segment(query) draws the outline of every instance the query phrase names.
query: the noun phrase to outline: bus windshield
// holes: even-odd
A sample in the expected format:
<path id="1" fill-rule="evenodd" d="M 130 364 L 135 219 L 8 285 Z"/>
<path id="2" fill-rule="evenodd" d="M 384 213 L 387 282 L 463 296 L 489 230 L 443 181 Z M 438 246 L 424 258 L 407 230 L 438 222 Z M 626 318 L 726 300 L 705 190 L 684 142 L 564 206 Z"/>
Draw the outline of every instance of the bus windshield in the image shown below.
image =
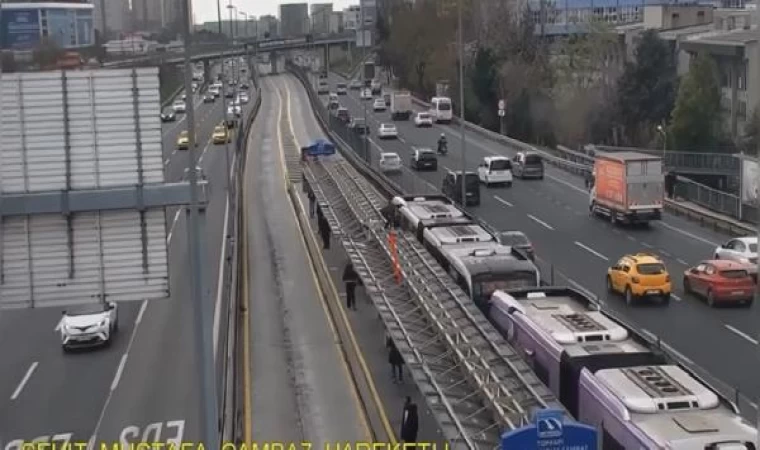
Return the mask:
<path id="1" fill-rule="evenodd" d="M 538 282 L 537 275 L 534 271 L 513 271 L 500 274 L 485 274 L 476 277 L 473 281 L 473 300 L 477 303 L 485 304 L 489 301 L 493 293 L 497 290 L 503 290 L 507 291 L 511 290 L 537 286 Z"/>
<path id="2" fill-rule="evenodd" d="M 443 111 L 447 111 L 451 110 L 451 103 L 447 101 L 439 101 L 438 104 L 438 110 Z"/>

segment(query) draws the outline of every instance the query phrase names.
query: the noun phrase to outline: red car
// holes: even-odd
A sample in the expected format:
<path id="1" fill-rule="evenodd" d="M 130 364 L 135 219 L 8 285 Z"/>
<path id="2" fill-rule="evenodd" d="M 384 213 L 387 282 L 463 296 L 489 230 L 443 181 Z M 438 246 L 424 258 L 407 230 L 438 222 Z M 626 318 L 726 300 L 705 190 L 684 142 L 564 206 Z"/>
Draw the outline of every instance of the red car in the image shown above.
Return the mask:
<path id="1" fill-rule="evenodd" d="M 689 269 L 684 273 L 683 286 L 686 293 L 691 293 L 701 296 L 706 299 L 709 306 L 713 307 L 718 304 L 729 303 L 742 303 L 748 306 L 752 305 L 755 289 L 755 283 L 750 271 L 751 267 L 746 264 L 728 260 L 707 260 L 694 267 Z"/>

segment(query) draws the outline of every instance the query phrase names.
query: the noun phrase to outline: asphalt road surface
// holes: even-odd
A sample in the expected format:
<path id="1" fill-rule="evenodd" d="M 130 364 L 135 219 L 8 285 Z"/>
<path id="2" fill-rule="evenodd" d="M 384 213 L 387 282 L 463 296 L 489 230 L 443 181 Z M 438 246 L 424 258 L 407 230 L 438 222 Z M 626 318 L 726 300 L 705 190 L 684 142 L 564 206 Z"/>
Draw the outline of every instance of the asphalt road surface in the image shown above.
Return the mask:
<path id="1" fill-rule="evenodd" d="M 5 450 L 15 449 L 21 441 L 87 442 L 92 439 L 109 442 L 167 441 L 176 440 L 192 441 L 198 439 L 198 380 L 195 359 L 193 316 L 188 279 L 189 266 L 184 214 L 167 212 L 171 291 L 171 298 L 149 302 L 129 302 L 120 305 L 120 330 L 111 347 L 68 354 L 62 353 L 57 328 L 62 311 L 55 309 L 4 311 L 0 316 L 3 369 L 0 373 L 0 442 Z M 221 121 L 221 100 L 206 105 L 195 96 L 196 127 L 200 164 L 212 187 L 206 222 L 207 249 L 203 266 L 208 275 L 207 292 L 210 305 L 215 305 L 226 200 L 224 188 L 225 170 L 224 146 L 208 144 L 213 127 Z M 182 180 L 188 164 L 187 152 L 175 150 L 177 135 L 187 126 L 183 115 L 179 115 L 176 122 L 163 124 L 166 181 Z"/>
<path id="2" fill-rule="evenodd" d="M 250 382 L 252 437 L 254 442 L 310 442 L 316 449 L 337 441 L 368 442 L 370 438 L 369 430 L 338 345 L 339 339 L 331 323 L 314 274 L 296 217 L 287 194 L 280 131 L 280 118 L 286 91 L 278 89 L 280 77 L 262 79 L 262 106 L 247 149 L 243 202 L 247 245 L 247 301 L 250 320 Z"/>
<path id="3" fill-rule="evenodd" d="M 710 308 L 700 299 L 684 294 L 681 282 L 684 270 L 702 260 L 711 259 L 716 247 L 727 240 L 727 236 L 666 213 L 664 219 L 648 228 L 631 228 L 614 226 L 602 219 L 590 217 L 588 213 L 588 195 L 582 179 L 547 165 L 545 180 L 515 180 L 513 187 L 481 188 L 482 204 L 469 210 L 499 230 L 523 230 L 532 240 L 546 278 L 554 277 L 554 284 L 574 286 L 595 294 L 610 308 L 641 330 L 655 334 L 687 358 L 719 379 L 720 389 L 730 390 L 733 385 L 752 400 L 760 396 L 760 387 L 756 375 L 760 370 L 757 324 L 760 320 L 760 305 L 749 308 Z M 461 152 L 460 131 L 457 125 L 436 125 L 431 128 L 415 128 L 413 120 L 396 122 L 400 139 L 381 140 L 376 137 L 379 124 L 391 122 L 389 111 L 373 113 L 371 101 L 360 101 L 357 91 L 350 91 L 348 96 L 341 96 L 340 103 L 349 109 L 352 116 L 362 117 L 366 106 L 371 135 L 369 141 L 373 165 L 377 166 L 380 151 L 399 153 L 406 167 L 401 174 L 389 176 L 409 192 L 431 192 L 440 187 L 445 170 L 460 170 Z M 625 254 L 642 251 L 654 252 L 662 258 L 670 271 L 674 287 L 673 300 L 667 308 L 656 304 L 628 307 L 622 298 L 605 292 L 606 270 Z M 413 145 L 434 148 L 440 133 L 445 133 L 449 144 L 448 154 L 439 158 L 439 171 L 418 173 L 408 169 Z M 487 140 L 467 131 L 465 152 L 467 170 L 475 170 L 485 155 L 515 155 L 516 149 Z M 331 90 L 340 77 L 332 75 Z"/>

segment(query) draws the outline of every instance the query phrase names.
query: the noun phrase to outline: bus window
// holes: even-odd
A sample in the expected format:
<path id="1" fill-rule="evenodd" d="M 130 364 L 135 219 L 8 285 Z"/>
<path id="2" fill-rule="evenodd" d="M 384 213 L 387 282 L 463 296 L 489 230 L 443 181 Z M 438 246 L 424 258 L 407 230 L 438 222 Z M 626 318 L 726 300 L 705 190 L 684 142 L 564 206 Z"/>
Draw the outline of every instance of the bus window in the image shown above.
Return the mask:
<path id="1" fill-rule="evenodd" d="M 503 290 L 507 291 L 517 289 L 537 286 L 537 273 L 529 271 L 516 271 L 500 274 L 486 274 L 481 277 L 476 277 L 473 281 L 473 293 L 472 297 L 476 304 L 487 304 L 495 290 Z"/>

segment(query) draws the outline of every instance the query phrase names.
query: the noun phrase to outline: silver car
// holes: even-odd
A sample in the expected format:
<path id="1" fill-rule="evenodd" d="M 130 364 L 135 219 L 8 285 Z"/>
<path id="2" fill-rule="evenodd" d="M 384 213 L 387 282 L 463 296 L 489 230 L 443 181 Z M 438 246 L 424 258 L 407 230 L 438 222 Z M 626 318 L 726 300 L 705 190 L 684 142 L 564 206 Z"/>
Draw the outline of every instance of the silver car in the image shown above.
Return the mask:
<path id="1" fill-rule="evenodd" d="M 110 345 L 113 336 L 118 330 L 118 316 L 116 303 L 108 302 L 80 306 L 64 311 L 60 324 L 60 330 L 63 350 L 67 352 L 70 348 L 103 345 Z"/>
<path id="2" fill-rule="evenodd" d="M 742 237 L 738 238 L 732 239 L 715 249 L 714 258 L 717 259 L 724 259 L 731 260 L 747 264 L 757 264 L 758 237 Z"/>

